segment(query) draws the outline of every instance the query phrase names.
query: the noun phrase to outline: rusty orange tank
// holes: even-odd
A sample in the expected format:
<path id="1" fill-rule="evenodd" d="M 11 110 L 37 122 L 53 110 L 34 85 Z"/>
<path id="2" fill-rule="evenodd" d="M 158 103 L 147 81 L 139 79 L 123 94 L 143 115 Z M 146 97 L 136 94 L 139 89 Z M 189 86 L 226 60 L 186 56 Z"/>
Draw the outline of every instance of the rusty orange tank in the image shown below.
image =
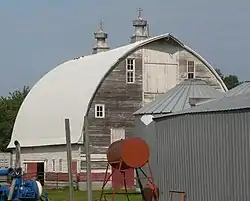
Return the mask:
<path id="1" fill-rule="evenodd" d="M 108 162 L 113 168 L 121 170 L 125 170 L 129 168 L 138 168 L 144 166 L 148 161 L 150 154 L 150 150 L 148 145 L 145 141 L 140 138 L 125 138 L 127 139 L 120 140 L 115 142 L 110 145 L 108 150 L 107 155 Z"/>

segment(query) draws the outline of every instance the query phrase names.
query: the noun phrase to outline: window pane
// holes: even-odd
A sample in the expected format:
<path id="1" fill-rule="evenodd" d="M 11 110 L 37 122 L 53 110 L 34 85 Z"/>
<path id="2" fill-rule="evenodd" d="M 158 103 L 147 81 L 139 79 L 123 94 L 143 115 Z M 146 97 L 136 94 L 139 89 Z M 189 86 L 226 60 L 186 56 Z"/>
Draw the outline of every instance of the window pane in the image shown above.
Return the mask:
<path id="1" fill-rule="evenodd" d="M 104 110 L 104 106 L 100 105 L 97 104 L 95 107 L 95 116 L 98 117 L 104 117 L 104 113 L 105 111 Z"/>
<path id="2" fill-rule="evenodd" d="M 194 61 L 188 61 L 188 67 L 194 67 Z"/>
<path id="3" fill-rule="evenodd" d="M 127 59 L 127 70 L 133 70 L 134 68 L 134 59 Z"/>
<path id="4" fill-rule="evenodd" d="M 100 113 L 101 112 L 97 111 L 97 117 L 100 117 Z"/>
<path id="5" fill-rule="evenodd" d="M 128 70 L 134 71 L 133 70 L 133 65 L 128 65 Z"/>
<path id="6" fill-rule="evenodd" d="M 133 59 L 128 59 L 127 62 L 129 65 L 133 64 Z"/>
<path id="7" fill-rule="evenodd" d="M 194 67 L 188 67 L 188 72 L 194 72 Z"/>
<path id="8" fill-rule="evenodd" d="M 98 113 L 101 109 L 101 107 L 99 106 L 97 106 L 97 111 Z"/>
<path id="9" fill-rule="evenodd" d="M 188 73 L 188 79 L 190 79 L 194 78 L 194 73 Z"/>
<path id="10" fill-rule="evenodd" d="M 133 72 L 127 72 L 127 82 L 129 83 L 133 83 L 134 79 L 133 78 Z"/>

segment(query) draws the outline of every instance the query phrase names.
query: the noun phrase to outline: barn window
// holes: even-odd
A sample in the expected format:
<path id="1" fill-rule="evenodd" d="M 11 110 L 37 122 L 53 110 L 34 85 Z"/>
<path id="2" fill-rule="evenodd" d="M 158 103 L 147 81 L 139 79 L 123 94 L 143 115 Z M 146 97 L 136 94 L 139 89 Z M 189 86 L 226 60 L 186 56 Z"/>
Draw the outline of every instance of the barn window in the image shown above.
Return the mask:
<path id="1" fill-rule="evenodd" d="M 59 159 L 59 171 L 62 172 L 62 159 Z"/>
<path id="2" fill-rule="evenodd" d="M 127 58 L 126 63 L 126 82 L 129 83 L 135 83 L 135 59 L 133 58 Z"/>
<path id="3" fill-rule="evenodd" d="M 52 170 L 54 173 L 55 169 L 55 159 L 52 159 Z"/>
<path id="4" fill-rule="evenodd" d="M 96 104 L 95 107 L 95 118 L 104 118 L 105 116 L 105 105 L 103 104 Z"/>
<path id="5" fill-rule="evenodd" d="M 187 78 L 190 79 L 195 78 L 195 65 L 194 61 L 187 61 Z"/>

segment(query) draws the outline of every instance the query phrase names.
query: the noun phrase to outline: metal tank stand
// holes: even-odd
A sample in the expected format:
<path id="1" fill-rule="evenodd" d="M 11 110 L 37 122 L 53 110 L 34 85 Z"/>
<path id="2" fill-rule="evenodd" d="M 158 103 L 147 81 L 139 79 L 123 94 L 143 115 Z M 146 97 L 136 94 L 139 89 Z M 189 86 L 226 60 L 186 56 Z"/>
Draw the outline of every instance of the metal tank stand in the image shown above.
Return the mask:
<path id="1" fill-rule="evenodd" d="M 187 196 L 185 192 L 181 191 L 172 190 L 170 191 L 169 192 L 169 201 L 173 201 L 172 200 L 174 194 L 179 194 L 180 198 L 180 201 L 187 201 Z"/>
<path id="2" fill-rule="evenodd" d="M 114 168 L 111 174 L 108 173 L 109 165 L 111 164 L 107 164 L 105 175 L 103 182 L 101 193 L 99 201 L 107 201 L 106 196 L 107 195 L 112 195 L 112 201 L 114 201 L 114 198 L 116 194 L 125 195 L 127 196 L 127 200 L 130 201 L 129 195 L 141 194 L 143 199 L 143 201 L 151 201 L 153 200 L 158 201 L 159 194 L 159 190 L 154 183 L 153 177 L 150 165 L 147 161 L 148 169 L 149 167 L 150 176 L 149 176 L 143 171 L 141 167 L 139 168 L 132 168 L 135 170 L 136 174 L 136 178 L 135 178 L 138 182 L 140 190 L 140 192 L 128 192 L 126 181 L 126 175 L 125 171 L 121 170 L 121 162 L 118 169 Z M 104 192 L 104 189 L 111 177 L 116 171 L 118 171 L 122 173 L 123 177 L 125 192 L 118 192 L 118 190 L 113 188 L 112 192 Z M 141 179 L 146 179 L 148 184 L 144 187 L 143 187 Z M 145 177 L 140 177 L 139 174 L 139 170 L 144 176 Z"/>

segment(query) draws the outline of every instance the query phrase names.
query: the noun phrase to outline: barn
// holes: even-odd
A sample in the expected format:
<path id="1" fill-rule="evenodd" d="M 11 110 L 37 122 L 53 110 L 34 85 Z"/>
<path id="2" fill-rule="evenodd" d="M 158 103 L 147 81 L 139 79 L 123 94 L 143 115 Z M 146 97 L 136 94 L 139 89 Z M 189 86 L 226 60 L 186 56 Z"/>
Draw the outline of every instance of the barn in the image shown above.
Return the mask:
<path id="1" fill-rule="evenodd" d="M 97 42 L 93 50 L 93 54 L 76 58 L 63 63 L 50 71 L 34 85 L 24 101 L 18 113 L 8 148 L 14 152 L 14 140 L 18 140 L 22 148 L 22 154 L 21 158 L 24 170 L 31 175 L 45 172 L 45 184 L 51 185 L 68 183 L 67 172 L 64 119 L 69 117 L 71 126 L 72 158 L 74 177 L 77 182 L 86 180 L 86 167 L 84 150 L 82 149 L 84 116 L 87 116 L 89 128 L 88 132 L 91 146 L 91 154 L 93 182 L 98 186 L 104 175 L 106 163 L 106 151 L 110 143 L 125 137 L 132 136 L 134 125 L 134 113 L 146 103 L 153 101 L 158 94 L 163 94 L 173 87 L 186 79 L 198 78 L 204 80 L 210 85 L 221 91 L 227 91 L 226 86 L 211 65 L 195 51 L 186 45 L 174 36 L 168 33 L 152 37 L 146 32 L 147 21 L 140 17 L 132 22 L 135 30 L 130 44 L 110 50 L 106 40 L 107 34 L 102 27 L 94 34 Z M 131 172 L 130 186 L 133 185 L 133 176 Z"/>
<path id="2" fill-rule="evenodd" d="M 219 201 L 222 200 L 250 200 L 250 194 L 249 190 L 250 186 L 250 152 L 249 148 L 250 116 L 250 93 L 242 93 L 242 94 L 221 98 L 201 105 L 193 108 L 161 116 L 154 118 L 156 130 L 156 149 L 152 150 L 156 152 L 158 159 L 157 163 L 158 169 L 156 176 L 158 180 L 158 184 L 161 191 L 160 200 L 165 201 L 172 195 L 172 201 L 180 200 L 180 196 L 186 195 L 187 200 Z"/>
<path id="3" fill-rule="evenodd" d="M 225 94 L 206 83 L 204 80 L 198 79 L 186 79 L 162 95 L 160 95 L 153 101 L 147 104 L 134 113 L 135 117 L 135 122 L 134 135 L 143 139 L 147 142 L 151 150 L 155 149 L 156 138 L 155 123 L 153 120 L 153 118 L 163 114 L 168 114 L 174 112 L 180 111 L 203 103 L 209 101 L 223 97 Z M 156 152 L 151 152 L 150 158 L 150 162 L 151 166 L 156 166 L 153 170 L 157 170 L 157 158 Z"/>

